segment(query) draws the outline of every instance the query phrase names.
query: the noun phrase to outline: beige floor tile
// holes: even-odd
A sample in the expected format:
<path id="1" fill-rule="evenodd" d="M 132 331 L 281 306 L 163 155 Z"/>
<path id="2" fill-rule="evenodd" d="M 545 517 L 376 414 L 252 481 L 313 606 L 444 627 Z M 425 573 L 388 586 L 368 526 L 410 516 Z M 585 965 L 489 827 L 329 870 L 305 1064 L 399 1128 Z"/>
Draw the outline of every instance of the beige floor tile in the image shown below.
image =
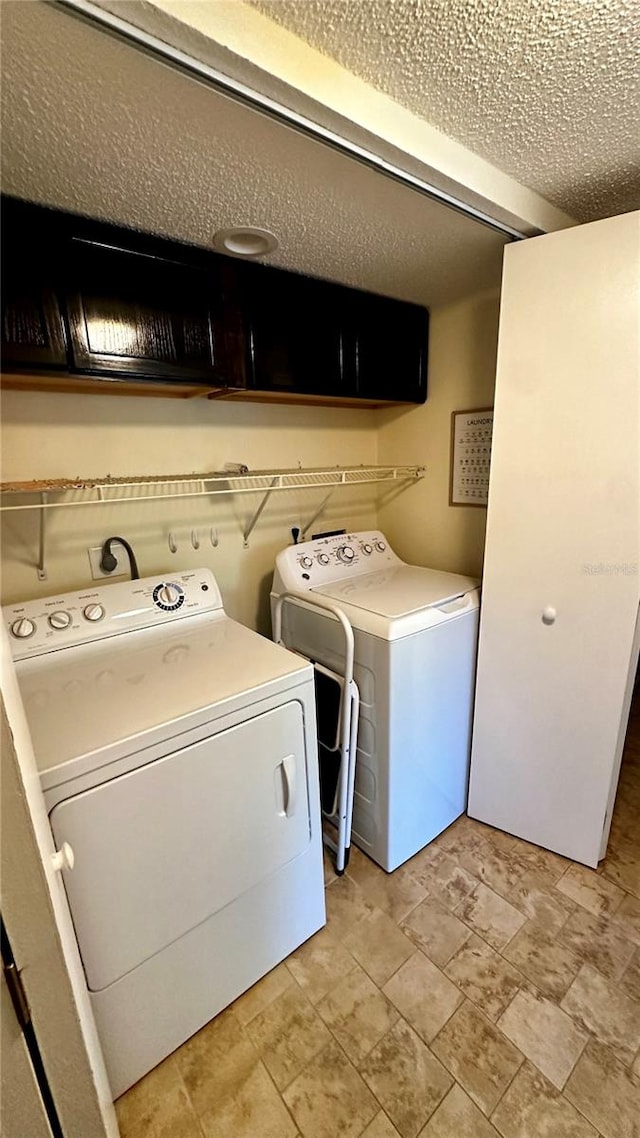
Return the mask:
<path id="1" fill-rule="evenodd" d="M 311 1002 L 316 1004 L 336 985 L 337 979 L 345 976 L 356 967 L 356 961 L 326 925 L 298 949 L 287 960 L 287 966 L 291 975 Z"/>
<path id="2" fill-rule="evenodd" d="M 314 1008 L 299 989 L 295 986 L 287 990 L 247 1025 L 247 1030 L 277 1087 L 281 1090 L 288 1085 L 307 1064 L 330 1040 L 329 1032 Z"/>
<path id="3" fill-rule="evenodd" d="M 592 869 L 572 863 L 556 884 L 555 888 L 597 916 L 610 915 L 618 909 L 623 899 L 623 891 L 616 885 L 609 881 Z"/>
<path id="4" fill-rule="evenodd" d="M 606 1047 L 596 1042 L 590 1042 L 574 1070 L 565 1089 L 565 1097 L 581 1111 L 605 1138 L 637 1138 L 640 1134 L 640 1084 Z"/>
<path id="5" fill-rule="evenodd" d="M 523 978 L 517 970 L 477 935 L 472 934 L 470 938 L 449 962 L 444 970 L 446 974 L 468 998 L 491 1020 L 495 1021 L 512 1000 L 523 982 Z"/>
<path id="6" fill-rule="evenodd" d="M 466 869 L 500 895 L 505 896 L 530 872 L 530 867 L 518 859 L 512 849 L 497 848 L 488 841 L 484 841 L 481 845 L 461 855 L 460 862 Z"/>
<path id="7" fill-rule="evenodd" d="M 214 1106 L 220 1105 L 228 1098 L 232 1098 L 257 1065 L 259 1057 L 244 1028 L 239 1023 L 233 1011 L 229 1009 L 219 1015 L 175 1052 L 175 1059 L 197 1114 L 201 1115 Z"/>
<path id="8" fill-rule="evenodd" d="M 318 1012 L 338 1040 L 351 1061 L 359 1065 L 376 1044 L 394 1024 L 399 1017 L 393 1005 L 357 964 L 355 970 L 349 973 L 317 1006 Z"/>
<path id="9" fill-rule="evenodd" d="M 415 951 L 415 946 L 395 924 L 387 914 L 375 909 L 366 920 L 362 920 L 344 939 L 345 946 L 365 970 L 376 984 L 383 985 L 390 977 Z"/>
<path id="10" fill-rule="evenodd" d="M 237 1090 L 232 1099 L 228 1099 L 201 1116 L 200 1122 L 204 1138 L 257 1138 L 295 1138 L 297 1129 L 279 1094 L 261 1062 Z"/>
<path id="11" fill-rule="evenodd" d="M 520 839 L 516 839 L 515 852 L 516 856 L 528 866 L 534 873 L 538 875 L 540 880 L 545 880 L 549 886 L 559 880 L 571 863 L 568 859 L 556 853 Z"/>
<path id="12" fill-rule="evenodd" d="M 596 1131 L 538 1070 L 529 1063 L 525 1063 L 506 1092 L 492 1117 L 492 1122 L 503 1138 L 598 1138 Z"/>
<path id="13" fill-rule="evenodd" d="M 454 855 L 458 855 L 479 847 L 485 840 L 486 828 L 483 824 L 471 819 L 467 815 L 462 815 L 431 844 L 438 849 L 443 849 Z"/>
<path id="14" fill-rule="evenodd" d="M 529 991 L 521 990 L 498 1021 L 498 1026 L 504 1033 L 558 1089 L 562 1089 L 587 1041 L 587 1033 L 577 1026 L 568 1015 L 554 1003 L 533 990 Z"/>
<path id="15" fill-rule="evenodd" d="M 622 977 L 619 983 L 621 990 L 640 1002 L 640 949 L 637 949 Z"/>
<path id="16" fill-rule="evenodd" d="M 456 915 L 497 950 L 501 950 L 522 926 L 526 920 L 525 916 L 506 900 L 484 884 L 480 884 L 474 892 L 462 902 L 456 911 Z"/>
<path id="17" fill-rule="evenodd" d="M 432 1043 L 431 1048 L 484 1113 L 489 1116 L 523 1060 L 523 1055 L 497 1029 L 492 1023 L 467 1001 L 455 1013 Z"/>
<path id="18" fill-rule="evenodd" d="M 470 931 L 458 917 L 451 913 L 438 902 L 428 897 L 419 904 L 400 925 L 409 938 L 436 964 L 443 967 L 459 949 L 470 936 Z"/>
<path id="19" fill-rule="evenodd" d="M 586 963 L 581 970 L 562 1001 L 561 1006 L 578 1023 L 603 1043 L 609 1045 L 623 1062 L 631 1064 L 640 1044 L 640 1002 L 620 989 L 590 965 Z"/>
<path id="20" fill-rule="evenodd" d="M 372 1051 L 361 1068 L 362 1076 L 403 1138 L 414 1138 L 451 1087 L 453 1080 L 449 1074 L 408 1024 L 401 1019 Z"/>
<path id="21" fill-rule="evenodd" d="M 417 864 L 412 871 L 414 877 L 431 897 L 448 909 L 453 910 L 462 899 L 470 894 L 478 883 L 478 879 L 462 866 L 445 850 L 437 850 L 432 861 L 423 860 L 422 864 Z"/>
<path id="22" fill-rule="evenodd" d="M 611 882 L 632 894 L 636 899 L 640 899 L 640 844 L 637 839 L 622 842 L 608 851 L 606 859 L 601 868 L 600 872 L 606 880 Z"/>
<path id="23" fill-rule="evenodd" d="M 399 1011 L 427 1044 L 433 1039 L 463 1000 L 463 996 L 453 983 L 421 952 L 416 952 L 389 980 L 383 990 Z"/>
<path id="24" fill-rule="evenodd" d="M 619 929 L 622 934 L 629 940 L 640 946 L 640 900 L 632 895 L 628 894 L 624 898 L 619 908 L 616 912 L 612 919 L 612 926 Z"/>
<path id="25" fill-rule="evenodd" d="M 177 1066 L 172 1057 L 153 1070 L 116 1101 L 115 1107 L 122 1138 L 201 1138 L 199 1123 L 189 1099 Z"/>
<path id="26" fill-rule="evenodd" d="M 497 1132 L 491 1124 L 458 1084 L 454 1084 L 448 1095 L 437 1109 L 425 1127 L 420 1133 L 419 1138 L 497 1138 Z"/>
<path id="27" fill-rule="evenodd" d="M 534 922 L 528 921 L 503 950 L 504 956 L 514 965 L 545 995 L 557 1000 L 561 999 L 583 963 L 582 957 L 576 952 L 542 929 Z"/>
<path id="28" fill-rule="evenodd" d="M 634 950 L 633 943 L 622 933 L 622 925 L 617 923 L 617 915 L 611 918 L 604 916 L 598 917 L 579 906 L 558 933 L 559 942 L 579 953 L 584 963 L 590 963 L 610 979 L 617 980 L 622 975 L 630 960 Z"/>
<path id="29" fill-rule="evenodd" d="M 232 1004 L 232 1009 L 240 1024 L 245 1025 L 256 1015 L 263 1010 L 289 987 L 294 983 L 293 978 L 285 963 L 282 963 L 255 984 Z"/>
<path id="30" fill-rule="evenodd" d="M 563 927 L 567 919 L 576 909 L 576 904 L 567 897 L 550 888 L 546 877 L 533 870 L 526 873 L 513 889 L 509 893 L 506 898 L 520 911 L 551 935 L 557 934 Z"/>
<path id="31" fill-rule="evenodd" d="M 329 1135 L 339 1135 L 343 1138 L 358 1138 L 379 1111 L 378 1104 L 358 1073 L 346 1057 L 337 1043 L 333 1040 L 297 1077 L 282 1096 L 298 1126 L 303 1138 L 325 1138 Z"/>
<path id="32" fill-rule="evenodd" d="M 398 1132 L 384 1112 L 381 1110 L 374 1120 L 369 1125 L 362 1134 L 361 1138 L 399 1138 Z"/>
<path id="33" fill-rule="evenodd" d="M 368 900 L 360 888 L 346 874 L 341 877 L 336 877 L 331 885 L 325 890 L 327 917 L 327 926 L 338 939 L 344 939 L 357 923 L 368 916 L 374 911 L 374 907 Z"/>
<path id="34" fill-rule="evenodd" d="M 402 867 L 390 874 L 386 873 L 359 850 L 353 848 L 349 867 L 349 875 L 363 891 L 370 903 L 387 914 L 394 922 L 399 923 L 426 895 L 426 889 Z"/>

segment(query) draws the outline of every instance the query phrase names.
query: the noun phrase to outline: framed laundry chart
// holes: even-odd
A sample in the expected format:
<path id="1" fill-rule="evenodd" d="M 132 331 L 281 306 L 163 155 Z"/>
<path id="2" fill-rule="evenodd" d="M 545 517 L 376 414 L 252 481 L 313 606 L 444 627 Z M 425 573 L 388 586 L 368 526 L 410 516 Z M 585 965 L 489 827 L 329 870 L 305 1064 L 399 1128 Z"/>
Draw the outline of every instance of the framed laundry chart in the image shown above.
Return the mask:
<path id="1" fill-rule="evenodd" d="M 456 411 L 452 413 L 451 445 L 451 464 L 449 504 L 453 506 L 487 506 L 488 496 L 493 420 L 493 408 L 482 408 L 475 410 Z"/>

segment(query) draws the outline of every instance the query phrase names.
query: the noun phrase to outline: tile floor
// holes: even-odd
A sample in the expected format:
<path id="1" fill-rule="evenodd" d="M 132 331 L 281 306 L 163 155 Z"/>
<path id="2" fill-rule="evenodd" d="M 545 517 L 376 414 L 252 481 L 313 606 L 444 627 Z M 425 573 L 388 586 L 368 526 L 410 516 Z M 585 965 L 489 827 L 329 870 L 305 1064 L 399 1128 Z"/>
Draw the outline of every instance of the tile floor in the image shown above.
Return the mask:
<path id="1" fill-rule="evenodd" d="M 327 864 L 327 926 L 129 1091 L 115 1105 L 124 1138 L 398 1138 L 640 1138 L 640 699 L 635 699 L 607 859 L 595 872 L 463 817 L 411 861 L 389 876 L 354 849 L 348 874 L 338 879 Z"/>

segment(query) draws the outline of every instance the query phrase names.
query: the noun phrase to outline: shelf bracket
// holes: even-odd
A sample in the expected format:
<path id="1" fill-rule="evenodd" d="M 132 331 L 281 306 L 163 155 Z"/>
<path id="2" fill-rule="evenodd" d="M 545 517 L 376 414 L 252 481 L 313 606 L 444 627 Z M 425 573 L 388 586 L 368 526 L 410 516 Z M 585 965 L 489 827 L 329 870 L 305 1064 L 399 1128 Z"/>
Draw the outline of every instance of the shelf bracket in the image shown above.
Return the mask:
<path id="1" fill-rule="evenodd" d="M 266 492 L 261 502 L 248 525 L 243 532 L 243 542 L 244 548 L 248 548 L 249 542 L 249 538 L 265 507 L 269 498 L 274 490 L 277 486 L 280 480 L 280 476 L 276 475 L 273 479 L 270 487 Z"/>
<path id="2" fill-rule="evenodd" d="M 330 499 L 333 495 L 335 490 L 334 486 L 324 498 L 318 508 L 307 523 L 305 527 L 301 530 L 300 539 L 304 540 L 307 533 L 313 524 L 322 513 Z"/>
<path id="3" fill-rule="evenodd" d="M 40 496 L 42 509 L 40 509 L 39 524 L 39 554 L 37 570 L 38 581 L 47 581 L 46 562 L 46 514 L 47 494 L 43 491 Z"/>

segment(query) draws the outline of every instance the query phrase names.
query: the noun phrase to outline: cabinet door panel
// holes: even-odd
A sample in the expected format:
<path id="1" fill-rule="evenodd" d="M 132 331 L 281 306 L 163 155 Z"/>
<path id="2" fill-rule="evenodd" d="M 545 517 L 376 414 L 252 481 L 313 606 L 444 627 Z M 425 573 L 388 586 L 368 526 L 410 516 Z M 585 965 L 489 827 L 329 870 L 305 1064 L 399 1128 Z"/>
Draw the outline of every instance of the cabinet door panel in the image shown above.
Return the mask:
<path id="1" fill-rule="evenodd" d="M 355 393 L 349 385 L 343 331 L 344 307 L 341 302 L 344 290 L 321 281 L 278 271 L 257 267 L 247 273 L 245 295 L 249 308 L 251 384 L 256 390 L 321 395 L 345 395 Z"/>
<path id="2" fill-rule="evenodd" d="M 67 366 L 66 342 L 62 318 L 54 286 L 55 258 L 47 244 L 46 236 L 37 225 L 26 226 L 23 221 L 23 211 L 13 208 L 13 202 L 3 212 L 2 287 L 2 362 L 5 370 L 13 366 L 20 368 L 37 367 L 58 368 Z"/>
<path id="3" fill-rule="evenodd" d="M 211 275 L 198 267 L 137 252 L 76 239 L 72 243 L 72 277 L 76 286 L 69 294 L 69 304 L 73 357 L 76 368 L 82 371 L 124 374 L 139 377 L 198 380 L 212 384 L 223 377 L 223 360 L 219 356 L 219 341 L 215 331 L 212 309 L 213 284 Z"/>
<path id="4" fill-rule="evenodd" d="M 357 380 L 357 393 L 363 397 L 397 401 L 424 402 L 426 397 L 428 314 L 425 308 L 392 299 L 367 294 L 357 303 L 354 326 Z"/>

